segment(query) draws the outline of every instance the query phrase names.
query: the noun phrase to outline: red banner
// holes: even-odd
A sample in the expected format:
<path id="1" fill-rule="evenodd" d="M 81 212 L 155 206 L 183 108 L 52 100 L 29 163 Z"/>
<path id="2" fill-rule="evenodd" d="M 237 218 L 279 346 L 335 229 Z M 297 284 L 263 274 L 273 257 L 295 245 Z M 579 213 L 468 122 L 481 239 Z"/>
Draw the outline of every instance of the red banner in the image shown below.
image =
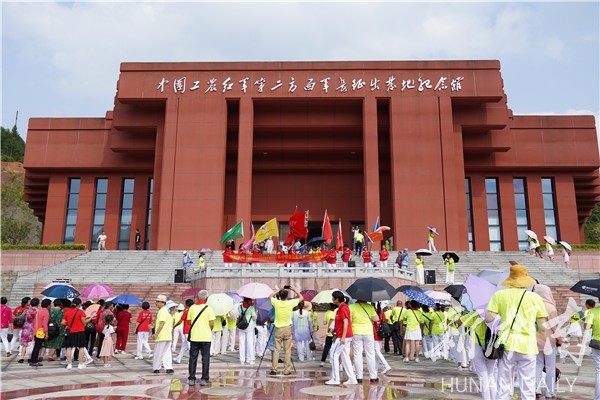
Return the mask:
<path id="1" fill-rule="evenodd" d="M 315 263 L 323 261 L 327 257 L 327 253 L 314 253 L 310 254 L 235 254 L 229 255 L 234 262 L 243 263 L 270 263 L 274 264 L 276 263 L 280 264 L 289 263 Z"/>

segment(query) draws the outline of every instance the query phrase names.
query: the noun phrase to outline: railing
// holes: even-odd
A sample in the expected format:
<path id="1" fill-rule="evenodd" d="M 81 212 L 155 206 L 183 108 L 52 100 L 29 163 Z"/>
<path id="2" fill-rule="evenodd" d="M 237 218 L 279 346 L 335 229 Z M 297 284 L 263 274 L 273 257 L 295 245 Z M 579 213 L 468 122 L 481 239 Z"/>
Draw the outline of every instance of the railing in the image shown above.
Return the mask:
<path id="1" fill-rule="evenodd" d="M 249 277 L 258 278 L 317 278 L 321 277 L 356 278 L 372 277 L 395 278 L 410 280 L 414 280 L 414 273 L 411 271 L 391 267 L 385 268 L 378 267 L 374 268 L 354 267 L 350 268 L 336 267 L 332 268 L 314 267 L 287 267 L 265 266 L 260 267 L 244 265 L 234 265 L 231 269 L 222 265 L 212 266 L 208 265 L 205 269 L 199 270 L 195 268 L 187 273 L 188 280 L 194 280 L 206 278 L 245 278 Z"/>

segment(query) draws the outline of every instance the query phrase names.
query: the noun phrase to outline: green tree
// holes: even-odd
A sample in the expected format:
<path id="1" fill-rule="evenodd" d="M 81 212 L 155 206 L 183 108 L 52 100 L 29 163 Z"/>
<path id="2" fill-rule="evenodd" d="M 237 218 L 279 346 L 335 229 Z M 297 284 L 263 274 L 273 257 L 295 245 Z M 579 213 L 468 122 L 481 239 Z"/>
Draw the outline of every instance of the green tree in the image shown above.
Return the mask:
<path id="1" fill-rule="evenodd" d="M 595 207 L 592 212 L 592 215 L 588 219 L 584 225 L 585 241 L 588 244 L 600 244 L 600 203 L 597 203 Z"/>
<path id="2" fill-rule="evenodd" d="M 16 125 L 11 129 L 1 127 L 1 161 L 18 162 L 23 162 L 23 160 L 25 149 L 25 143 L 19 134 Z"/>
<path id="3" fill-rule="evenodd" d="M 16 173 L 11 173 L 8 178 L 2 182 L 1 201 L 1 242 L 4 244 L 35 244 L 40 242 L 41 232 L 41 224 L 34 215 L 28 204 L 23 199 L 23 182 Z"/>

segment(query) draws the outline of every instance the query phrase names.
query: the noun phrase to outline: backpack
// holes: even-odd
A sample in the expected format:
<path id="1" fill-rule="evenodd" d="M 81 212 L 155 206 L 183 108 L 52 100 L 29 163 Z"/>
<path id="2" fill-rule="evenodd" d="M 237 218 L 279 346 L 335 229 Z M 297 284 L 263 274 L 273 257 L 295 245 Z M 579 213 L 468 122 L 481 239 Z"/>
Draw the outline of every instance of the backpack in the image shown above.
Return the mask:
<path id="1" fill-rule="evenodd" d="M 485 359 L 496 360 L 502 358 L 504 351 L 504 344 L 498 344 L 499 337 L 498 332 L 493 333 L 489 327 L 487 327 L 485 337 L 483 351 Z"/>
<path id="2" fill-rule="evenodd" d="M 249 325 L 249 321 L 245 318 L 245 315 L 248 309 L 249 308 L 243 309 L 243 306 L 242 309 L 243 310 L 236 320 L 236 327 L 241 330 L 243 330 L 247 329 Z"/>
<path id="3" fill-rule="evenodd" d="M 381 321 L 379 325 L 379 327 L 377 331 L 377 336 L 380 338 L 386 338 L 390 337 L 392 332 L 391 329 L 390 325 L 385 321 Z"/>
<path id="4" fill-rule="evenodd" d="M 51 319 L 48 324 L 48 337 L 52 339 L 53 338 L 55 338 L 59 336 L 59 327 L 58 323 L 54 320 Z"/>

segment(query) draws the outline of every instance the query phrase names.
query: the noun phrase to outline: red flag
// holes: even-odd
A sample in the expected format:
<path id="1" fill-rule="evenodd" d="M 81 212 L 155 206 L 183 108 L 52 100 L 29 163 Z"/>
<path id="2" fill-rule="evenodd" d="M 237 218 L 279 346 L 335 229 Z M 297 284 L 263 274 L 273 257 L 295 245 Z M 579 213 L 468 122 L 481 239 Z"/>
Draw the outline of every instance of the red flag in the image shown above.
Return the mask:
<path id="1" fill-rule="evenodd" d="M 333 235 L 329 218 L 326 209 L 325 213 L 322 228 L 322 236 L 327 244 L 330 245 L 331 242 L 333 238 Z"/>
<path id="2" fill-rule="evenodd" d="M 381 230 L 377 230 L 377 231 L 367 234 L 365 231 L 365 233 L 371 242 L 375 242 L 382 241 L 383 239 L 383 234 Z"/>
<path id="3" fill-rule="evenodd" d="M 286 245 L 292 244 L 295 239 L 302 238 L 306 239 L 308 236 L 307 219 L 308 221 L 308 211 L 304 212 L 297 212 L 297 206 L 294 214 L 290 217 L 289 222 L 289 226 L 290 230 L 289 234 L 284 243 Z"/>
<path id="4" fill-rule="evenodd" d="M 341 219 L 339 219 L 337 236 L 336 241 L 336 250 L 341 251 L 342 251 L 344 246 L 342 234 L 342 226 Z"/>

